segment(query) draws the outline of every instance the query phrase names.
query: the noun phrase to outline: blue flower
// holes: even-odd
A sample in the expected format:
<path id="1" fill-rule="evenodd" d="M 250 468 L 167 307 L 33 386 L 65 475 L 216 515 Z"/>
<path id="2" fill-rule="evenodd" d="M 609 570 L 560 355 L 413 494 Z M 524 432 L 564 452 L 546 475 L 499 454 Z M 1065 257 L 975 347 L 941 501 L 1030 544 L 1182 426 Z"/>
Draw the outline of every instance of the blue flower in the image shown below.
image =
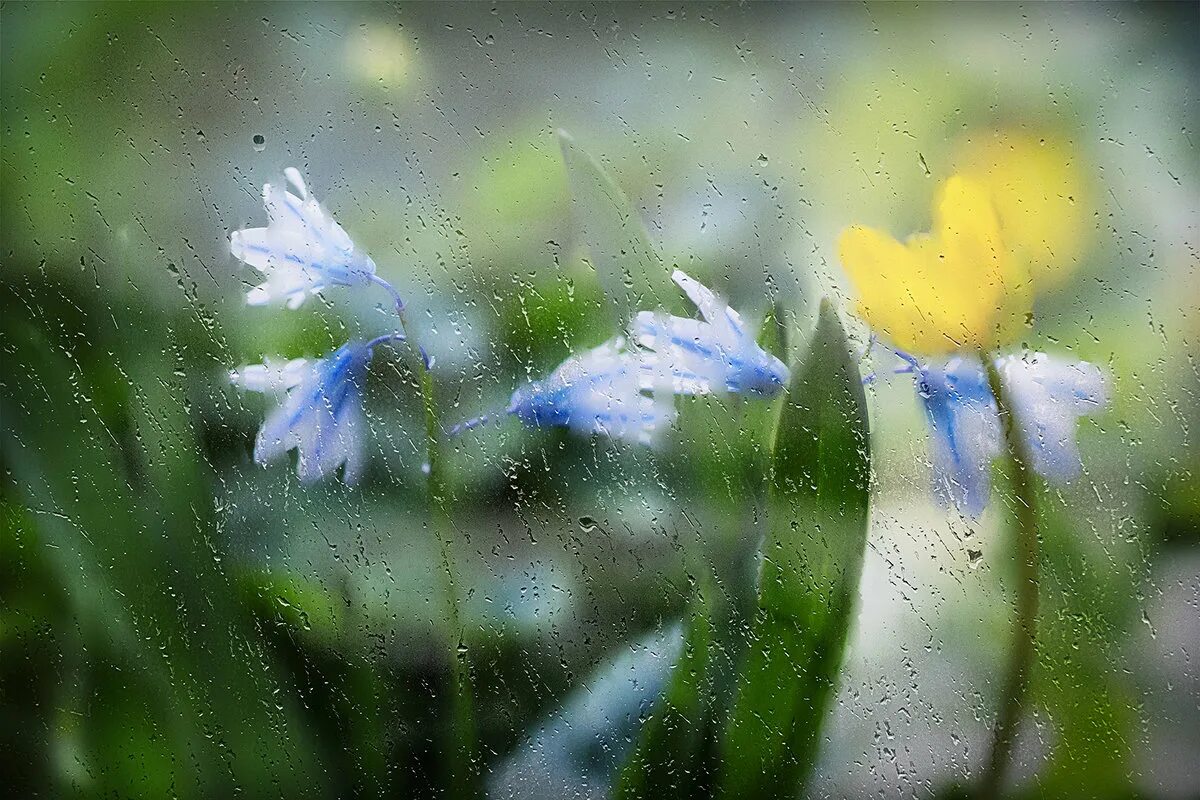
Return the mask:
<path id="1" fill-rule="evenodd" d="M 657 431 L 670 424 L 674 414 L 673 405 L 643 393 L 643 359 L 641 354 L 625 350 L 623 341 L 618 338 L 586 352 L 570 357 L 544 379 L 530 383 L 514 392 L 507 411 L 531 427 L 564 426 L 583 434 L 600 433 L 611 437 L 650 444 Z M 459 429 L 468 429 L 475 425 L 467 422 Z"/>
<path id="2" fill-rule="evenodd" d="M 951 504 L 972 518 L 983 512 L 990 494 L 990 463 L 1004 450 L 1003 433 L 996 404 L 980 361 L 973 357 L 954 357 L 940 365 L 916 366 L 917 386 L 933 434 L 931 450 L 935 494 L 943 504 Z M 1031 468 L 1049 481 L 1064 482 L 1077 476 L 1082 469 L 1075 434 L 1077 418 L 1099 411 L 1107 402 L 1106 382 L 1100 369 L 1086 362 L 1067 362 L 1039 352 L 996 357 L 995 364 L 1011 400 L 1013 417 Z"/>
<path id="3" fill-rule="evenodd" d="M 780 391 L 788 382 L 789 370 L 780 360 L 760 348 L 738 314 L 706 287 L 679 270 L 674 270 L 672 278 L 698 308 L 705 321 L 646 311 L 639 312 L 633 324 L 633 337 L 639 345 L 649 351 L 643 361 L 643 388 L 656 388 L 665 379 L 676 394 L 705 394 L 722 391 L 770 396 Z"/>
<path id="4" fill-rule="evenodd" d="M 507 412 L 530 426 L 565 426 L 582 433 L 602 433 L 609 436 L 649 444 L 675 417 L 672 395 L 693 395 L 723 391 L 765 395 L 775 394 L 788 383 L 789 369 L 778 359 L 759 348 L 738 314 L 701 284 L 677 269 L 671 276 L 701 311 L 704 321 L 650 312 L 639 312 L 631 327 L 637 346 L 627 348 L 624 340 L 618 337 L 594 349 L 566 360 L 547 378 L 527 384 L 513 393 Z M 493 418 L 489 414 L 462 422 L 449 430 L 451 436 L 476 428 Z"/>
<path id="5" fill-rule="evenodd" d="M 246 367 L 231 374 L 231 381 L 248 390 L 286 395 L 281 403 L 266 419 L 256 438 L 254 460 L 264 466 L 294 448 L 298 451 L 297 475 L 305 482 L 313 482 L 335 472 L 344 465 L 343 479 L 348 485 L 356 482 L 364 465 L 362 436 L 365 420 L 362 408 L 361 388 L 374 345 L 388 337 L 369 342 L 349 342 L 328 356 L 315 362 L 299 359 L 280 364 L 270 362 Z"/>
<path id="6" fill-rule="evenodd" d="M 287 181 L 299 192 L 299 196 L 270 183 L 263 185 L 263 198 L 268 217 L 268 227 L 238 230 L 231 235 L 230 250 L 235 257 L 258 270 L 266 280 L 247 293 L 248 305 L 261 305 L 285 299 L 289 308 L 298 308 L 310 294 L 315 294 L 332 285 L 355 286 L 375 281 L 375 263 L 357 247 L 346 233 L 308 192 L 297 169 L 289 167 L 284 172 Z"/>

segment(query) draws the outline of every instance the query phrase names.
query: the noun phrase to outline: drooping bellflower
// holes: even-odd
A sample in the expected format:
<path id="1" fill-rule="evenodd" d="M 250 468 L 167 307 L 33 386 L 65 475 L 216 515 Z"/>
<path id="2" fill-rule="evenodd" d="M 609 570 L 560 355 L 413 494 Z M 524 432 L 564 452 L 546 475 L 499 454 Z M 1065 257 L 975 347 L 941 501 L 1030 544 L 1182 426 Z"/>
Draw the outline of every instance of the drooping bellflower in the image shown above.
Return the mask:
<path id="1" fill-rule="evenodd" d="M 566 360 L 547 378 L 527 384 L 514 393 L 507 411 L 531 426 L 566 426 L 582 433 L 602 433 L 614 438 L 648 443 L 675 418 L 672 396 L 730 392 L 763 395 L 774 395 L 788 382 L 787 366 L 758 346 L 738 314 L 706 287 L 677 269 L 672 277 L 704 315 L 704 321 L 645 311 L 638 314 L 630 328 L 636 344 L 629 347 L 621 337 Z M 475 428 L 489 417 L 479 417 L 456 426 L 451 433 Z"/>
<path id="2" fill-rule="evenodd" d="M 309 195 L 304 181 L 297 169 L 290 167 L 284 171 L 287 181 L 299 194 L 269 183 L 263 185 L 263 199 L 268 218 L 267 227 L 237 230 L 230 236 L 230 250 L 235 257 L 258 270 L 265 281 L 247 292 L 247 304 L 262 305 L 282 300 L 292 309 L 299 307 L 309 295 L 318 293 L 329 286 L 356 286 L 378 281 L 375 277 L 376 266 L 370 257 L 356 247 L 350 237 L 317 201 Z"/>
<path id="3" fill-rule="evenodd" d="M 1032 311 L 1033 290 L 1048 270 L 1041 260 L 1045 253 L 1031 245 L 1011 245 L 1031 238 L 1028 231 L 1005 229 L 1003 219 L 1029 226 L 1024 215 L 998 213 L 988 181 L 977 175 L 954 175 L 942 186 L 936 199 L 933 231 L 899 242 L 886 233 L 856 225 L 844 231 L 839 242 L 839 256 L 858 292 L 859 312 L 881 335 L 900 348 L 934 358 L 927 363 L 898 350 L 917 377 L 917 388 L 932 432 L 931 453 L 936 498 L 971 516 L 979 516 L 990 497 L 990 462 L 1003 451 L 1003 433 L 996 404 L 978 353 L 1009 344 Z M 1098 412 L 1108 400 L 1102 371 L 1087 362 L 1073 363 L 1041 353 L 991 356 L 1010 399 L 1016 428 L 1033 470 L 1052 482 L 1069 480 L 1081 470 L 1075 432 L 1078 417 Z"/>
<path id="4" fill-rule="evenodd" d="M 943 504 L 952 504 L 966 515 L 979 516 L 990 496 L 990 464 L 1004 450 L 1002 423 L 983 367 L 977 357 L 957 356 L 937 365 L 921 366 L 916 369 L 918 391 L 932 434 L 931 448 L 935 494 Z M 1030 468 L 1049 481 L 1067 482 L 1082 471 L 1076 439 L 1077 418 L 1097 413 L 1107 403 L 1107 389 L 1102 371 L 1087 362 L 1070 362 L 1040 353 L 1003 355 L 994 361 L 1011 401 L 1013 417 Z"/>
<path id="5" fill-rule="evenodd" d="M 383 342 L 402 340 L 403 334 L 386 334 L 368 342 L 350 341 L 328 356 L 312 362 L 303 359 L 249 366 L 230 374 L 233 382 L 249 390 L 285 396 L 281 405 L 268 416 L 257 437 L 253 458 L 263 465 L 295 448 L 298 452 L 297 474 L 308 483 L 343 469 L 344 482 L 353 483 L 360 475 L 363 465 L 361 384 L 375 346 Z M 388 291 L 400 311 L 404 304 L 395 288 L 376 275 L 376 265 L 366 253 L 356 247 L 347 233 L 309 193 L 299 171 L 292 166 L 283 171 L 287 182 L 296 192 L 268 183 L 262 189 L 268 220 L 267 227 L 242 229 L 230 235 L 231 254 L 258 270 L 265 280 L 246 294 L 248 305 L 261 305 L 282 300 L 292 309 L 329 286 L 361 286 L 374 283 Z"/>
<path id="6" fill-rule="evenodd" d="M 363 435 L 365 420 L 362 405 L 362 386 L 374 346 L 395 336 L 386 336 L 367 342 L 351 341 L 324 358 L 313 361 L 296 359 L 281 365 L 270 362 L 245 367 L 231 374 L 231 380 L 247 390 L 284 395 L 282 403 L 268 415 L 257 436 L 253 460 L 264 466 L 293 449 L 298 451 L 297 474 L 304 482 L 314 482 L 343 468 L 342 478 L 349 485 L 359 478 L 364 464 Z"/>
<path id="7" fill-rule="evenodd" d="M 648 353 L 643 360 L 643 387 L 656 389 L 664 375 L 674 393 L 690 395 L 724 392 L 772 396 L 786 386 L 789 376 L 788 368 L 778 359 L 759 346 L 738 313 L 721 300 L 708 288 L 680 270 L 675 270 L 671 277 L 699 310 L 704 319 L 699 320 L 646 311 L 637 314 L 632 327 L 633 338 Z"/>

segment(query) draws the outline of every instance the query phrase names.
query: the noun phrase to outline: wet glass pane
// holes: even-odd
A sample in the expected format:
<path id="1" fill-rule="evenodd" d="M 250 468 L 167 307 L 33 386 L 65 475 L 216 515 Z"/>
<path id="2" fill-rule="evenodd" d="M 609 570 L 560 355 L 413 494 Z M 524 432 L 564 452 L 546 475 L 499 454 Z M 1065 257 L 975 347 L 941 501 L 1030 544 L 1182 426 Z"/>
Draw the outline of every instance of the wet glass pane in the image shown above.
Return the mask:
<path id="1" fill-rule="evenodd" d="M 0 5 L 0 332 L 0 711 L 0 776 L 12 797 L 776 798 L 781 797 L 1194 797 L 1200 788 L 1200 531 L 1198 211 L 1196 5 L 130 4 Z"/>

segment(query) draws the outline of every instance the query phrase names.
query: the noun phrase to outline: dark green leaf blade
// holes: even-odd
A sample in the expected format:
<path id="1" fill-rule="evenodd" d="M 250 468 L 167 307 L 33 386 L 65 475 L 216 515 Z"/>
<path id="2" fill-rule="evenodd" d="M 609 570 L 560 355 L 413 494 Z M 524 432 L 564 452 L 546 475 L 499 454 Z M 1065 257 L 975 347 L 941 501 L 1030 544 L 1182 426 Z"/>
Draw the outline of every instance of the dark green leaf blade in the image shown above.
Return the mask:
<path id="1" fill-rule="evenodd" d="M 713 587 L 701 585 L 694 594 L 682 651 L 664 696 L 642 728 L 636 748 L 625 764 L 612 793 L 614 800 L 685 798 L 696 796 L 695 788 L 706 781 L 705 749 L 708 740 L 712 701 L 710 662 L 713 633 Z"/>
<path id="2" fill-rule="evenodd" d="M 724 796 L 776 798 L 800 794 L 815 762 L 826 710 L 835 689 L 856 597 L 867 535 L 869 458 L 866 409 L 862 384 L 834 308 L 825 300 L 807 357 L 795 367 L 776 430 L 770 491 L 770 529 L 763 548 L 758 612 L 738 682 L 738 692 L 722 743 L 722 788 Z"/>
<path id="3" fill-rule="evenodd" d="M 672 287 L 668 269 L 650 241 L 643 225 L 624 192 L 593 156 L 578 145 L 567 132 L 560 130 L 558 134 L 569 179 L 575 213 L 603 289 L 615 311 L 614 323 L 623 325 L 638 309 L 651 309 L 661 305 L 669 305 L 677 293 Z"/>

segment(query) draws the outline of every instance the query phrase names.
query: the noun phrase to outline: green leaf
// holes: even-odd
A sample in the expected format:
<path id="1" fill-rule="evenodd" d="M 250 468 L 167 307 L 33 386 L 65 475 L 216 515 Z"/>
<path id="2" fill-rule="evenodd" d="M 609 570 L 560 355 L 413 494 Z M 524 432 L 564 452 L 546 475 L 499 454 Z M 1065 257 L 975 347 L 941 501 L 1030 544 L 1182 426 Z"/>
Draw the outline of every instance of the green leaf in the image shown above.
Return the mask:
<path id="1" fill-rule="evenodd" d="M 683 798 L 696 796 L 696 786 L 708 780 L 705 748 L 709 740 L 712 699 L 710 660 L 713 635 L 713 587 L 706 584 L 697 589 L 694 595 L 682 652 L 664 696 L 642 728 L 636 748 L 624 766 L 612 794 L 614 800 Z"/>
<path id="2" fill-rule="evenodd" d="M 740 673 L 736 697 L 722 744 L 722 788 L 724 796 L 775 798 L 800 794 L 815 762 L 826 710 L 835 690 L 856 597 L 867 535 L 869 458 L 865 401 L 861 381 L 834 308 L 825 300 L 807 357 L 796 368 L 782 405 L 774 441 L 769 513 L 770 529 L 763 547 L 758 611 Z"/>
<path id="3" fill-rule="evenodd" d="M 568 174 L 576 216 L 592 258 L 592 262 L 605 293 L 614 309 L 614 322 L 624 325 L 636 310 L 671 304 L 678 295 L 670 281 L 670 272 L 649 240 L 641 221 L 622 190 L 593 156 L 579 146 L 569 134 L 560 130 L 558 134 Z"/>
<path id="4" fill-rule="evenodd" d="M 1030 680 L 1030 708 L 1039 708 L 1039 720 L 1054 732 L 1044 766 L 1040 769 L 1031 796 L 1062 797 L 1082 793 L 1099 798 L 1131 797 L 1135 792 L 1134 767 L 1139 705 L 1134 687 L 1129 684 L 1120 652 L 1127 645 L 1121 634 L 1141 624 L 1136 561 L 1143 556 L 1133 547 L 1091 548 L 1082 531 L 1102 529 L 1107 509 L 1083 505 L 1063 507 L 1053 491 L 1042 486 L 1036 497 L 1043 572 L 1038 628 L 1037 656 Z"/>

